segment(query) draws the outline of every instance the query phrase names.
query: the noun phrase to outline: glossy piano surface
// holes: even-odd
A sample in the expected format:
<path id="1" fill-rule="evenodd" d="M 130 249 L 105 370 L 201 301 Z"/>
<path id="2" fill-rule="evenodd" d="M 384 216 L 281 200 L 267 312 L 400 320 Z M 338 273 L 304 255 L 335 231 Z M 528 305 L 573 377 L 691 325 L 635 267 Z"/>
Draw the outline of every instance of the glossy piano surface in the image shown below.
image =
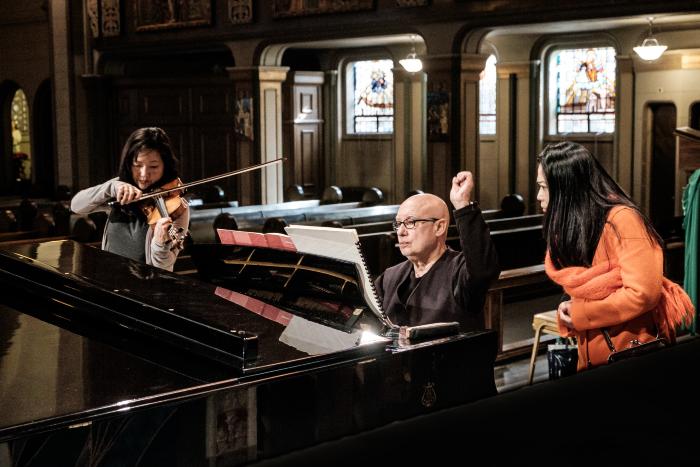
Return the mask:
<path id="1" fill-rule="evenodd" d="M 318 325 L 302 318 L 282 313 L 251 298 L 244 301 L 247 307 L 238 304 L 229 291 L 211 284 L 181 276 L 151 267 L 71 241 L 57 241 L 38 244 L 16 245 L 10 248 L 0 247 L 0 268 L 12 271 L 4 273 L 4 279 L 15 286 L 67 303 L 74 309 L 63 318 L 110 321 L 146 333 L 163 341 L 221 361 L 246 373 L 272 370 L 282 362 L 286 365 L 295 360 L 307 360 L 318 354 L 353 350 L 376 341 L 386 341 L 354 327 L 344 331 Z"/>
<path id="2" fill-rule="evenodd" d="M 133 401 L 184 390 L 214 381 L 223 381 L 233 376 L 223 368 L 210 367 L 184 371 L 168 367 L 131 353 L 124 352 L 98 339 L 86 337 L 21 312 L 4 303 L 0 308 L 0 414 L 0 433 L 11 427 L 36 420 L 65 419 L 72 423 L 79 420 L 70 418 L 71 414 L 93 411 L 116 411 Z"/>
<path id="3" fill-rule="evenodd" d="M 0 299 L 0 465 L 183 465 L 235 465 L 250 462 L 401 419 L 496 394 L 493 373 L 496 340 L 493 332 L 469 333 L 420 342 L 397 342 L 370 331 L 372 315 L 342 326 L 314 321 L 209 283 L 164 272 L 69 240 L 35 244 L 0 246 L 0 287 L 9 291 Z"/>

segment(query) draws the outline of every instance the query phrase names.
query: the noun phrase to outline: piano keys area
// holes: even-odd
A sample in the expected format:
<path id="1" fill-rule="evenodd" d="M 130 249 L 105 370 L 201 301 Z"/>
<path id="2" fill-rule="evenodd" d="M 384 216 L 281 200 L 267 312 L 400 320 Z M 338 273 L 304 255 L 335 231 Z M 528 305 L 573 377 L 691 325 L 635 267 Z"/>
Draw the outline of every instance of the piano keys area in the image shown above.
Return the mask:
<path id="1" fill-rule="evenodd" d="M 692 396 L 698 388 L 692 373 L 700 354 L 700 345 L 693 337 L 653 354 L 548 382 L 542 355 L 534 386 L 504 381 L 513 371 L 527 375 L 527 360 L 497 361 L 499 337 L 495 330 L 461 333 L 449 327 L 418 337 L 397 331 L 371 302 L 363 285 L 362 272 L 347 260 L 228 245 L 202 244 L 191 252 L 198 275 L 175 274 L 135 262 L 71 240 L 0 244 L 0 466 L 133 466 L 358 465 L 381 462 L 446 464 L 481 459 L 477 465 L 541 462 L 542 456 L 565 456 L 573 462 L 591 447 L 607 455 L 594 461 L 636 460 L 634 452 L 649 441 L 641 463 L 686 464 L 688 454 L 674 445 L 686 445 L 694 423 Z"/>

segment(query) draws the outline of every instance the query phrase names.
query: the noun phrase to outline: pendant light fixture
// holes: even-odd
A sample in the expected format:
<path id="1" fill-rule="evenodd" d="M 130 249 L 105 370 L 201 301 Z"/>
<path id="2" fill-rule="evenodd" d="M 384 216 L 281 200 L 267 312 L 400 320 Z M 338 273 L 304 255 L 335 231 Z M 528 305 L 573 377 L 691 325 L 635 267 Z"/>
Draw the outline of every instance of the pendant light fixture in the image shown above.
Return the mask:
<path id="1" fill-rule="evenodd" d="M 649 27 L 649 32 L 647 37 L 643 41 L 641 45 L 633 48 L 633 49 L 639 56 L 641 58 L 646 61 L 655 61 L 662 55 L 667 48 L 667 45 L 660 45 L 657 39 L 653 36 L 652 29 L 654 17 L 648 17 Z"/>
<path id="2" fill-rule="evenodd" d="M 407 71 L 411 73 L 414 73 L 422 70 L 422 61 L 417 57 L 415 49 L 415 36 L 411 34 L 411 41 L 412 45 L 411 48 L 411 52 L 403 59 L 399 61 L 402 67 Z"/>

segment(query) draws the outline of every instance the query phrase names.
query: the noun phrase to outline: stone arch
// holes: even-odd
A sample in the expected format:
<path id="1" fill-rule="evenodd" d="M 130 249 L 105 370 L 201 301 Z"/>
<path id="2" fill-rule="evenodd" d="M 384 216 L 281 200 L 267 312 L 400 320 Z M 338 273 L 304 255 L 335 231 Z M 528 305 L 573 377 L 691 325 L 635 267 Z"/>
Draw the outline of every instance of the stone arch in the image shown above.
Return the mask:
<path id="1" fill-rule="evenodd" d="M 460 53 L 469 54 L 478 54 L 482 53 L 481 49 L 483 43 L 488 35 L 493 30 L 490 28 L 475 28 L 477 29 L 465 30 L 463 31 L 459 40 L 460 45 L 459 49 Z"/>

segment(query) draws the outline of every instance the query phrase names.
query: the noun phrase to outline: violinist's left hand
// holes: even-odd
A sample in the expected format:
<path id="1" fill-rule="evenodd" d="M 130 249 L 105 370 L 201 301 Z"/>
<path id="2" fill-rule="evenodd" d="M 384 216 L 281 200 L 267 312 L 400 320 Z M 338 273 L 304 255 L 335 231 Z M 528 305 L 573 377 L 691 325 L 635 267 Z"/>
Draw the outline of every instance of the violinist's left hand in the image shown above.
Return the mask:
<path id="1" fill-rule="evenodd" d="M 157 243 L 161 245 L 165 245 L 168 241 L 170 239 L 169 234 L 169 230 L 174 221 L 169 217 L 163 217 L 158 220 L 154 226 L 154 237 Z"/>

